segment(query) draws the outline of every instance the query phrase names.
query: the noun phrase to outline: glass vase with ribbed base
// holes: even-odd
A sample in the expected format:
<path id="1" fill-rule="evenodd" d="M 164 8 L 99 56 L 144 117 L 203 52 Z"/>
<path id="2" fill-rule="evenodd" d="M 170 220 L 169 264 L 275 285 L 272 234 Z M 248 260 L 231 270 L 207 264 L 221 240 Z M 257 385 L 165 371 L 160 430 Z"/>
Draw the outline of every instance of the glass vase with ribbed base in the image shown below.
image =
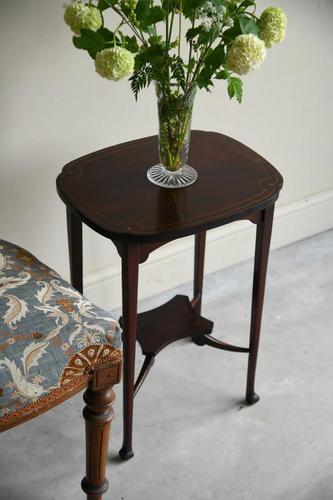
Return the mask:
<path id="1" fill-rule="evenodd" d="M 179 188 L 188 186 L 194 183 L 197 179 L 197 173 L 194 168 L 187 164 L 190 141 L 192 113 L 194 100 L 196 92 L 196 87 L 190 88 L 184 91 L 174 87 L 165 88 L 155 83 L 157 97 L 159 126 L 158 143 L 160 163 L 151 167 L 147 173 L 147 177 L 153 183 L 161 187 L 170 188 Z"/>

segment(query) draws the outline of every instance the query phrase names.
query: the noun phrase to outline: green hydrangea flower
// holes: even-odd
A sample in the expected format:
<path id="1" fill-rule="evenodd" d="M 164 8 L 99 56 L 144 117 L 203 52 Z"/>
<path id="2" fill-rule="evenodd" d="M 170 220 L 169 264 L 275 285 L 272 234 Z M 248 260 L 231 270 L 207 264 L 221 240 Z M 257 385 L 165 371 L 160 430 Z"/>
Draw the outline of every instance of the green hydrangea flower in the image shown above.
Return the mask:
<path id="1" fill-rule="evenodd" d="M 110 80 L 116 81 L 121 79 L 132 74 L 134 69 L 134 57 L 132 53 L 125 48 L 117 47 L 109 48 L 103 50 L 96 55 L 95 64 L 96 72 L 101 76 Z"/>
<path id="2" fill-rule="evenodd" d="M 266 52 L 265 43 L 253 34 L 243 34 L 236 37 L 231 47 L 228 51 L 227 56 L 226 65 L 228 69 L 240 75 L 245 75 L 250 71 L 258 68 L 264 60 L 266 56 Z"/>
<path id="3" fill-rule="evenodd" d="M 266 9 L 265 9 L 260 18 L 259 24 L 260 30 L 260 38 L 264 41 L 267 48 L 271 48 L 273 44 L 280 43 L 284 38 L 286 33 L 287 19 L 286 15 L 282 9 L 278 8 L 271 7 Z"/>
<path id="4" fill-rule="evenodd" d="M 101 28 L 103 23 L 101 14 L 100 10 L 92 5 L 87 5 L 80 1 L 75 3 L 71 4 L 66 7 L 64 15 L 64 19 L 65 23 L 69 26 L 74 33 L 79 36 L 82 29 L 88 29 L 94 31 L 96 31 Z"/>

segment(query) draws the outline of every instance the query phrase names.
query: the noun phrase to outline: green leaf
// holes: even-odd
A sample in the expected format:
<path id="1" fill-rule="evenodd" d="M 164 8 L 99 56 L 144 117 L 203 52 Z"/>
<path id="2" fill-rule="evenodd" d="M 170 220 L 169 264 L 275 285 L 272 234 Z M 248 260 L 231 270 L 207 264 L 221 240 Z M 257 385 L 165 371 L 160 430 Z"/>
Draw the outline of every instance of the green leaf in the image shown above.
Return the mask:
<path id="1" fill-rule="evenodd" d="M 213 85 L 212 79 L 214 74 L 222 65 L 224 61 L 225 57 L 224 45 L 219 45 L 212 49 L 211 49 L 206 58 L 204 66 L 197 77 L 197 81 L 199 88 L 204 88 L 209 91 L 209 87 Z"/>
<path id="2" fill-rule="evenodd" d="M 156 45 L 152 45 L 144 50 L 145 57 L 147 62 L 149 62 L 153 63 L 159 60 L 165 56 L 165 50 L 163 45 L 161 44 L 154 44 Z"/>
<path id="3" fill-rule="evenodd" d="M 124 36 L 125 44 L 125 48 L 131 52 L 133 53 L 137 53 L 139 50 L 139 48 L 136 37 L 134 34 L 132 37 L 128 36 Z"/>
<path id="4" fill-rule="evenodd" d="M 181 88 L 185 89 L 185 78 L 184 63 L 181 57 L 177 56 L 174 56 L 171 61 L 170 65 L 171 73 L 171 77 L 176 80 L 177 84 L 179 84 Z"/>
<path id="5" fill-rule="evenodd" d="M 106 43 L 109 42 L 113 42 L 114 38 L 114 33 L 108 29 L 104 27 L 102 27 L 96 32 L 101 35 Z"/>
<path id="6" fill-rule="evenodd" d="M 162 8 L 166 14 L 176 10 L 181 10 L 182 2 L 185 0 L 162 0 L 161 4 Z"/>
<path id="7" fill-rule="evenodd" d="M 223 32 L 223 39 L 224 41 L 227 45 L 233 42 L 236 37 L 241 34 L 242 34 L 242 31 L 240 26 L 239 19 L 236 19 L 235 23 L 233 27 Z"/>
<path id="8" fill-rule="evenodd" d="M 210 86 L 213 86 L 212 77 L 214 72 L 215 71 L 208 67 L 204 67 L 200 72 L 197 78 L 197 84 L 199 88 L 205 88 L 208 92 Z"/>
<path id="9" fill-rule="evenodd" d="M 206 66 L 208 66 L 215 71 L 216 70 L 223 64 L 225 57 L 225 53 L 224 46 L 222 45 L 218 45 L 210 52 L 206 58 L 205 63 Z"/>
<path id="10" fill-rule="evenodd" d="M 193 28 L 188 29 L 188 30 L 186 34 L 186 40 L 189 41 L 194 38 L 201 33 L 202 33 L 203 29 L 201 26 L 197 26 L 199 27 Z"/>
<path id="11" fill-rule="evenodd" d="M 105 42 L 103 37 L 100 33 L 85 29 L 81 29 L 81 37 L 73 36 L 73 43 L 75 47 L 80 49 L 87 50 L 90 56 L 95 59 L 97 53 L 104 49 L 105 45 Z"/>
<path id="12" fill-rule="evenodd" d="M 163 38 L 161 35 L 152 35 L 154 36 L 150 36 L 148 40 L 150 45 L 161 45 Z"/>
<path id="13" fill-rule="evenodd" d="M 185 66 L 189 73 L 191 73 L 192 72 L 194 68 L 196 63 L 196 60 L 193 56 L 189 61 L 187 65 L 185 65 Z"/>
<path id="14" fill-rule="evenodd" d="M 225 70 L 219 71 L 221 72 L 216 73 L 215 78 L 217 79 L 221 79 L 225 80 L 229 78 L 229 73 L 228 71 L 224 69 Z"/>
<path id="15" fill-rule="evenodd" d="M 164 20 L 165 16 L 165 12 L 163 10 L 160 6 L 151 6 L 151 0 L 139 0 L 135 10 L 136 17 L 140 27 L 142 29 L 145 31 L 151 32 L 153 31 L 148 29 L 153 25 L 159 22 Z"/>
<path id="16" fill-rule="evenodd" d="M 174 39 L 176 40 L 170 41 L 169 46 L 170 49 L 178 48 L 179 44 L 179 42 L 178 38 Z"/>
<path id="17" fill-rule="evenodd" d="M 131 84 L 131 88 L 135 96 L 136 101 L 137 100 L 138 94 L 143 88 L 149 86 L 149 85 L 153 78 L 152 68 L 150 64 L 147 59 L 147 50 L 142 50 L 136 55 L 135 60 L 134 72 L 130 79 Z"/>
<path id="18" fill-rule="evenodd" d="M 99 10 L 103 11 L 112 6 L 116 4 L 117 2 L 117 0 L 99 0 L 97 7 Z"/>
<path id="19" fill-rule="evenodd" d="M 139 22 L 140 22 L 144 19 L 149 15 L 150 5 L 150 0 L 138 0 L 138 2 L 135 11 L 136 17 Z"/>
<path id="20" fill-rule="evenodd" d="M 200 45 L 211 43 L 219 36 L 219 29 L 217 28 L 213 28 L 208 31 L 202 30 L 203 31 L 199 34 L 197 44 Z"/>
<path id="21" fill-rule="evenodd" d="M 159 6 L 154 6 L 150 8 L 149 13 L 149 14 L 146 19 L 147 24 L 152 25 L 150 24 L 155 24 L 163 20 L 164 20 L 165 15 L 163 9 Z"/>
<path id="22" fill-rule="evenodd" d="M 186 18 L 192 18 L 193 15 L 196 9 L 200 8 L 205 2 L 207 0 L 184 0 L 183 3 L 183 12 Z"/>
<path id="23" fill-rule="evenodd" d="M 243 95 L 243 84 L 241 79 L 236 77 L 230 77 L 228 80 L 228 93 L 231 100 L 235 96 L 237 100 L 240 104 L 241 103 Z"/>
<path id="24" fill-rule="evenodd" d="M 239 7 L 240 8 L 244 9 L 244 10 L 248 8 L 250 6 L 254 6 L 255 4 L 255 0 L 244 0 Z"/>
<path id="25" fill-rule="evenodd" d="M 254 19 L 249 17 L 245 15 L 243 15 L 239 17 L 239 22 L 242 34 L 253 34 L 257 36 L 259 36 L 260 32 L 260 29 Z"/>

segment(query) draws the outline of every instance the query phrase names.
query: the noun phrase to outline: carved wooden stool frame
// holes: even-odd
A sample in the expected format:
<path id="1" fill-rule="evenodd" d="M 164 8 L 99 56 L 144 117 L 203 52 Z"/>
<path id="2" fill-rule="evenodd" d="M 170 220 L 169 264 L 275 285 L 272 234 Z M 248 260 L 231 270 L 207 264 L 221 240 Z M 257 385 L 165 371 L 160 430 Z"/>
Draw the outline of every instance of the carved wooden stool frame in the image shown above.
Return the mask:
<path id="1" fill-rule="evenodd" d="M 88 500 L 102 500 L 102 495 L 108 490 L 108 482 L 105 476 L 110 427 L 113 417 L 113 410 L 112 406 L 115 398 L 113 386 L 120 382 L 122 369 L 122 352 L 109 344 L 91 344 L 82 351 L 74 354 L 71 359 L 74 365 L 77 359 L 88 359 L 82 354 L 91 349 L 96 354 L 105 353 L 105 358 L 110 357 L 100 362 L 95 358 L 96 364 L 91 364 L 91 359 L 82 369 L 80 374 L 78 370 L 73 372 L 73 368 L 69 365 L 65 368 L 58 388 L 53 389 L 43 397 L 34 402 L 22 407 L 18 410 L 4 415 L 1 419 L 0 426 L 0 433 L 38 416 L 65 401 L 85 388 L 84 399 L 86 405 L 83 411 L 86 430 L 86 474 L 81 484 L 83 490 L 86 494 Z"/>
<path id="2" fill-rule="evenodd" d="M 108 489 L 108 483 L 105 474 L 108 452 L 110 425 L 113 419 L 113 410 L 112 406 L 115 398 L 115 395 L 112 386 L 120 382 L 121 374 L 121 361 L 110 364 L 100 365 L 93 370 L 87 389 L 84 394 L 84 400 L 86 404 L 83 413 L 86 429 L 86 475 L 82 481 L 81 485 L 83 490 L 87 496 L 87 500 L 102 500 L 102 496 Z"/>

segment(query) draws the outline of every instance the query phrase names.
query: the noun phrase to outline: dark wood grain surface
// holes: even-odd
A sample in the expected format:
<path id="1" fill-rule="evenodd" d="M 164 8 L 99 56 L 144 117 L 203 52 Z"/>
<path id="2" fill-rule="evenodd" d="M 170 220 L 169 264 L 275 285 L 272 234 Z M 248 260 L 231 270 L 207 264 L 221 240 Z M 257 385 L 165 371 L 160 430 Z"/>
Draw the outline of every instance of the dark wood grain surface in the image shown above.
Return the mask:
<path id="1" fill-rule="evenodd" d="M 149 137 L 105 149 L 80 158 L 66 165 L 57 179 L 57 187 L 60 196 L 70 209 L 78 213 L 84 222 L 101 234 L 117 241 L 147 242 L 171 239 L 218 226 L 249 215 L 273 204 L 277 198 L 282 185 L 282 177 L 275 168 L 255 152 L 231 138 L 214 132 L 192 131 L 189 163 L 198 171 L 199 177 L 196 183 L 186 188 L 178 189 L 170 189 L 160 188 L 150 183 L 146 177 L 147 169 L 158 161 L 157 137 Z"/>

